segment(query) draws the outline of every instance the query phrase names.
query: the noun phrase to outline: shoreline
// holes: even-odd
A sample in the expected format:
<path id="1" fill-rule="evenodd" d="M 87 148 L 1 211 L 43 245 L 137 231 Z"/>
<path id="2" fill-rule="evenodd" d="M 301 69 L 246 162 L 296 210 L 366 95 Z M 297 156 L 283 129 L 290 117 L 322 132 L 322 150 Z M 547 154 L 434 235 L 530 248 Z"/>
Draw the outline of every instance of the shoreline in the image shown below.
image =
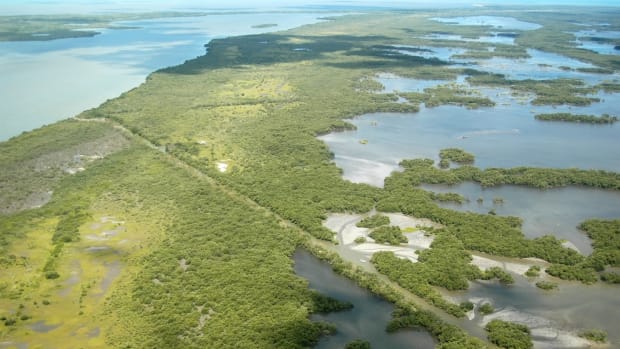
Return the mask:
<path id="1" fill-rule="evenodd" d="M 126 29 L 117 23 L 207 17 L 204 12 L 189 13 L 181 12 L 179 16 L 166 15 L 142 18 L 122 18 L 109 22 L 109 29 L 97 36 L 64 38 L 70 45 L 58 49 L 58 40 L 38 41 L 0 41 L 0 65 L 6 68 L 0 71 L 6 78 L 6 90 L 12 92 L 0 101 L 5 107 L 9 124 L 0 135 L 0 143 L 48 125 L 77 116 L 84 111 L 97 107 L 104 103 L 138 87 L 146 81 L 150 75 L 160 70 L 179 66 L 188 60 L 206 55 L 205 46 L 215 39 L 280 32 L 318 23 L 325 21 L 324 17 L 347 14 L 345 12 L 310 9 L 302 11 L 277 11 L 273 10 L 217 13 L 216 20 L 209 27 L 194 25 L 183 31 L 181 27 L 160 28 L 163 32 L 154 34 L 146 32 L 149 28 L 149 22 L 131 29 L 146 31 L 138 39 L 115 38 L 114 35 Z M 243 16 L 250 17 L 247 28 L 223 27 L 222 22 L 227 16 Z M 266 18 L 255 18 L 257 13 L 270 15 L 276 18 L 267 18 L 274 23 L 279 23 L 277 27 L 252 28 L 253 21 L 264 23 Z M 114 61 L 116 54 L 127 54 L 132 53 L 132 61 L 118 63 Z M 30 51 L 34 46 L 39 51 L 35 54 L 25 53 Z M 64 81 L 63 88 L 56 86 L 56 81 Z M 10 81 L 20 81 L 20 85 L 14 84 L 9 88 Z M 32 96 L 46 96 L 35 101 Z M 290 19 L 285 14 L 299 15 Z M 152 52 L 157 52 L 157 56 L 152 57 Z M 67 82 L 67 77 L 76 77 Z M 127 49 L 138 44 L 138 48 Z M 29 103 L 17 103 L 25 100 Z M 222 35 L 218 31 L 227 32 Z"/>
<path id="2" fill-rule="evenodd" d="M 342 258 L 367 270 L 375 270 L 369 260 L 374 253 L 382 251 L 393 252 L 397 257 L 417 263 L 417 251 L 430 248 L 434 238 L 423 231 L 424 227 L 433 227 L 438 228 L 442 226 L 427 219 L 413 218 L 399 213 L 380 213 L 390 218 L 390 224 L 398 226 L 405 231 L 415 229 L 416 231 L 403 233 L 407 238 L 408 242 L 399 246 L 378 244 L 368 236 L 371 229 L 357 227 L 355 224 L 365 217 L 375 214 L 374 210 L 366 214 L 330 214 L 323 225 L 337 234 L 338 249 Z M 484 303 L 495 303 L 491 298 L 471 297 L 467 299 L 476 305 L 474 310 L 467 313 L 464 321 L 469 321 L 481 327 L 495 318 L 524 324 L 531 328 L 533 338 L 534 348 L 540 349 L 563 348 L 592 348 L 597 346 L 589 340 L 579 337 L 574 330 L 564 329 L 562 324 L 539 315 L 530 314 L 511 307 L 504 307 L 489 315 L 484 316 L 477 314 L 476 309 Z M 535 289 L 534 281 L 552 279 L 543 269 L 550 264 L 543 260 L 532 258 L 519 259 L 491 256 L 483 253 L 470 251 L 472 258 L 471 264 L 476 266 L 483 271 L 493 267 L 499 267 L 518 277 L 524 278 L 526 283 Z M 541 266 L 540 276 L 536 278 L 528 278 L 523 274 L 533 265 Z M 458 304 L 458 298 L 440 290 L 444 298 Z M 354 242 L 357 237 L 364 237 L 367 241 L 359 244 Z M 571 282 L 559 280 L 559 284 Z"/>

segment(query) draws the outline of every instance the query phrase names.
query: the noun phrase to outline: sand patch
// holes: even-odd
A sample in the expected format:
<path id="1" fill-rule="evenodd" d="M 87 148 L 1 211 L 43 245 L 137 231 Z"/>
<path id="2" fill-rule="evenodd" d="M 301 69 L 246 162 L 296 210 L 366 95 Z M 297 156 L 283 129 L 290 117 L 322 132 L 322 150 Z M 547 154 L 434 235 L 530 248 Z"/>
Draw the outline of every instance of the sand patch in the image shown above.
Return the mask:
<path id="1" fill-rule="evenodd" d="M 187 271 L 187 270 L 189 266 L 185 258 L 184 258 L 179 261 L 179 266 L 182 270 L 183 272 Z"/>
<path id="2" fill-rule="evenodd" d="M 508 271 L 517 274 L 522 275 L 532 266 L 536 263 L 528 263 L 524 261 L 523 263 L 509 262 L 501 261 L 488 258 L 473 254 L 472 255 L 473 259 L 471 263 L 484 271 L 493 267 L 498 267 Z"/>
<path id="3" fill-rule="evenodd" d="M 559 329 L 559 325 L 552 321 L 543 317 L 519 311 L 511 308 L 507 308 L 483 317 L 482 322 L 483 326 L 492 320 L 496 319 L 513 322 L 526 325 L 530 328 L 535 348 L 589 348 L 592 344 L 587 340 L 580 337 L 576 334 L 568 331 Z"/>
<path id="4" fill-rule="evenodd" d="M 418 255 L 416 254 L 416 250 L 406 246 L 393 246 L 385 245 L 374 243 L 363 243 L 354 246 L 350 249 L 366 254 L 368 258 L 377 252 L 386 251 L 392 252 L 398 257 L 409 260 L 413 262 L 418 262 Z"/>
<path id="5" fill-rule="evenodd" d="M 357 253 L 356 262 L 359 261 L 363 263 L 367 262 L 375 252 L 386 251 L 393 252 L 396 256 L 414 262 L 418 262 L 418 255 L 416 251 L 429 248 L 433 241 L 433 237 L 426 234 L 423 227 L 437 227 L 438 225 L 426 219 L 418 219 L 395 213 L 384 214 L 390 219 L 390 225 L 399 226 L 402 230 L 414 231 L 403 235 L 409 240 L 407 243 L 395 246 L 391 245 L 378 244 L 368 235 L 372 229 L 358 227 L 355 225 L 367 215 L 351 214 L 333 214 L 329 216 L 323 225 L 337 234 L 338 243 L 344 248 Z M 364 238 L 365 243 L 356 243 L 355 240 L 361 237 Z"/>
<path id="6" fill-rule="evenodd" d="M 229 166 L 226 162 L 220 161 L 221 162 L 217 162 L 216 164 L 218 171 L 223 173 L 227 172 Z"/>

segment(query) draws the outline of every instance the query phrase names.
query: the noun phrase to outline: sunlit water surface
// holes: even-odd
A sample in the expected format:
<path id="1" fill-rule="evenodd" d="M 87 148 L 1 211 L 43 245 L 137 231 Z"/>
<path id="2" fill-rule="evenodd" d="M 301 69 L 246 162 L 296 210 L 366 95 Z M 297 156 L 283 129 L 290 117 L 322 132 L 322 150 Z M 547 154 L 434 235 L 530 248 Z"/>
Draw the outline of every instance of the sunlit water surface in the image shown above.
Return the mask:
<path id="1" fill-rule="evenodd" d="M 158 69 L 178 64 L 205 53 L 204 45 L 214 38 L 284 30 L 320 21 L 321 17 L 331 15 L 326 13 L 294 13 L 221 14 L 196 17 L 167 18 L 114 23 L 120 26 L 127 26 L 135 29 L 100 29 L 102 34 L 87 38 L 72 38 L 48 41 L 0 42 L 0 103 L 2 110 L 0 117 L 0 141 L 5 140 L 22 132 L 73 116 L 86 109 L 96 107 L 107 99 L 113 98 L 143 82 L 148 74 Z M 274 27 L 262 28 L 253 27 L 262 24 L 278 24 Z"/>

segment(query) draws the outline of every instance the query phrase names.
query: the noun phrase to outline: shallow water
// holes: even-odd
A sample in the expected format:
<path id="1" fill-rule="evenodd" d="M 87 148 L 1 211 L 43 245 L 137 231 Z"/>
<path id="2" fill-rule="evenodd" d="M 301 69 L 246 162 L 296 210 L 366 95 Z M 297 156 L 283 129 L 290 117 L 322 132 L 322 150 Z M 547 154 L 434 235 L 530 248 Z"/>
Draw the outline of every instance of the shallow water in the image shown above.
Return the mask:
<path id="1" fill-rule="evenodd" d="M 468 182 L 452 186 L 442 185 L 422 185 L 424 189 L 436 192 L 456 192 L 466 197 L 469 201 L 462 204 L 450 203 L 442 203 L 441 206 L 461 211 L 469 211 L 481 213 L 486 213 L 493 209 L 498 215 L 510 215 L 523 217 L 524 221 L 522 226 L 524 234 L 530 238 L 538 237 L 547 234 L 551 234 L 561 239 L 565 239 L 571 242 L 584 254 L 590 254 L 592 250 L 590 239 L 582 232 L 577 229 L 578 224 L 590 218 L 597 218 L 610 219 L 620 217 L 620 192 L 608 191 L 577 187 L 570 187 L 547 190 L 541 190 L 520 186 L 506 185 L 497 187 L 483 188 L 476 183 Z M 493 198 L 502 198 L 504 203 L 498 204 L 493 203 Z M 484 198 L 482 203 L 477 202 L 477 198 Z"/>
<path id="2" fill-rule="evenodd" d="M 462 61 L 453 59 L 452 56 L 462 54 L 466 52 L 466 50 L 461 48 L 430 46 L 419 45 L 415 46 L 405 45 L 393 45 L 395 51 L 402 54 L 413 56 L 417 56 L 429 59 L 434 58 L 447 62 L 452 62 L 457 63 Z"/>
<path id="3" fill-rule="evenodd" d="M 422 39 L 433 40 L 465 41 L 466 42 L 481 42 L 486 43 L 497 44 L 514 45 L 515 41 L 515 37 L 492 32 L 491 35 L 484 35 L 477 38 L 465 38 L 460 35 L 448 34 L 433 34 L 421 37 Z"/>
<path id="4" fill-rule="evenodd" d="M 58 324 L 50 325 L 48 324 L 43 320 L 37 322 L 30 325 L 30 329 L 36 332 L 41 333 L 47 333 L 57 328 L 63 324 Z"/>
<path id="5" fill-rule="evenodd" d="M 101 34 L 88 38 L 76 38 L 47 41 L 17 42 L 0 42 L 0 105 L 4 106 L 0 119 L 0 142 L 22 132 L 73 116 L 86 109 L 96 107 L 107 99 L 112 98 L 142 83 L 148 74 L 157 69 L 178 64 L 205 53 L 204 44 L 214 38 L 247 34 L 254 34 L 284 30 L 319 21 L 327 13 L 256 13 L 252 14 L 227 14 L 196 17 L 168 18 L 115 23 L 139 28 L 118 30 L 102 29 Z M 251 26 L 272 22 L 279 26 L 268 28 L 255 28 Z"/>
<path id="6" fill-rule="evenodd" d="M 507 79 L 520 80 L 532 79 L 537 80 L 542 80 L 563 78 L 572 79 L 579 79 L 591 84 L 595 84 L 613 78 L 617 78 L 617 75 L 599 74 L 584 73 L 574 70 L 580 68 L 594 68 L 592 64 L 587 63 L 556 54 L 528 48 L 527 52 L 531 58 L 523 59 L 511 59 L 498 57 L 494 57 L 490 59 L 482 60 L 469 64 L 470 68 L 491 73 L 505 75 Z"/>
<path id="7" fill-rule="evenodd" d="M 616 311 L 620 305 L 620 299 L 617 286 L 599 283 L 594 285 L 585 286 L 578 283 L 560 282 L 558 291 L 546 291 L 539 289 L 533 284 L 522 277 L 516 276 L 514 285 L 504 286 L 494 282 L 473 282 L 467 292 L 455 292 L 450 294 L 459 300 L 484 299 L 491 302 L 497 311 L 505 310 L 509 317 L 513 316 L 517 319 L 525 319 L 531 328 L 542 327 L 547 327 L 575 334 L 583 330 L 593 328 L 606 330 L 611 343 L 609 348 L 617 348 L 620 344 L 620 334 L 617 330 L 617 325 L 620 321 L 620 312 Z M 473 320 L 481 325 L 483 318 L 479 317 Z"/>
<path id="8" fill-rule="evenodd" d="M 611 43 L 599 42 L 591 40 L 588 40 L 588 38 L 597 38 L 614 39 L 620 43 L 620 32 L 616 31 L 607 31 L 587 30 L 584 30 L 573 33 L 577 39 L 576 41 L 580 48 L 587 49 L 596 52 L 600 54 L 613 55 L 620 55 L 620 50 L 615 49 L 615 45 Z"/>
<path id="9" fill-rule="evenodd" d="M 399 169 L 398 162 L 406 158 L 429 158 L 438 160 L 438 150 L 449 147 L 462 148 L 476 156 L 475 165 L 482 168 L 493 167 L 507 168 L 520 166 L 601 169 L 620 172 L 620 153 L 616 151 L 620 134 L 618 125 L 595 125 L 536 121 L 533 116 L 539 113 L 564 112 L 599 115 L 603 114 L 618 115 L 620 95 L 601 92 L 595 95 L 603 101 L 584 107 L 560 106 L 533 106 L 529 104 L 530 97 L 514 98 L 508 89 L 481 88 L 479 92 L 497 102 L 496 107 L 471 110 L 455 106 L 443 106 L 435 108 L 421 108 L 420 112 L 412 114 L 385 113 L 365 114 L 350 121 L 357 126 L 357 130 L 329 134 L 321 137 L 335 154 L 335 162 L 342 169 L 345 179 L 382 186 L 386 174 Z M 469 291 L 448 294 L 458 300 L 490 300 L 502 316 L 527 323 L 536 330 L 536 346 L 540 348 L 579 347 L 583 342 L 574 335 L 583 329 L 598 328 L 608 331 L 612 346 L 617 348 L 620 338 L 616 327 L 620 320 L 617 309 L 620 304 L 617 286 L 599 284 L 587 286 L 571 282 L 560 282 L 560 290 L 553 292 L 542 291 L 524 277 L 515 275 L 516 283 L 509 287 L 487 282 L 475 282 Z M 519 216 L 524 219 L 523 230 L 527 237 L 535 237 L 549 233 L 571 242 L 586 255 L 592 251 L 589 239 L 575 227 L 587 218 L 620 218 L 620 193 L 579 187 L 559 188 L 545 191 L 519 186 L 505 186 L 483 189 L 476 183 L 464 183 L 456 186 L 423 186 L 434 191 L 461 193 L 471 200 L 463 205 L 449 204 L 443 205 L 458 210 L 468 210 L 484 213 L 494 209 L 498 214 Z M 398 91 L 417 91 L 446 82 L 402 79 L 385 74 L 377 79 L 385 85 L 385 92 Z M 504 204 L 492 204 L 495 197 L 504 198 Z M 482 327 L 483 321 L 479 316 L 472 321 Z M 484 198 L 481 206 L 476 201 L 478 197 Z M 360 144 L 359 139 L 366 139 L 368 144 Z M 461 76 L 458 83 L 465 83 Z"/>
<path id="10" fill-rule="evenodd" d="M 402 159 L 417 158 L 429 158 L 438 160 L 439 150 L 451 147 L 461 148 L 477 156 L 475 165 L 482 168 L 527 166 L 540 167 L 599 169 L 620 172 L 620 153 L 614 151 L 620 138 L 620 128 L 616 125 L 592 125 L 537 121 L 527 106 L 501 106 L 472 110 L 454 106 L 444 106 L 433 108 L 423 108 L 417 114 L 382 113 L 366 114 L 349 121 L 357 126 L 357 130 L 329 134 L 321 137 L 335 154 L 335 162 L 343 170 L 344 178 L 354 181 L 382 186 L 385 175 L 398 168 L 398 164 Z M 359 144 L 360 139 L 368 140 L 368 144 Z"/>
<path id="11" fill-rule="evenodd" d="M 419 331 L 402 331 L 392 334 L 388 334 L 384 331 L 391 318 L 391 314 L 394 309 L 393 305 L 382 299 L 359 287 L 352 281 L 334 273 L 329 264 L 321 261 L 304 250 L 299 250 L 294 254 L 295 266 L 295 271 L 299 276 L 308 280 L 310 288 L 314 289 L 324 294 L 343 301 L 348 301 L 354 304 L 354 308 L 349 311 L 337 312 L 323 315 L 319 314 L 312 315 L 312 320 L 331 322 L 337 326 L 338 333 L 334 335 L 323 337 L 315 348 L 343 348 L 345 344 L 355 339 L 368 340 L 373 348 L 407 348 L 430 349 L 435 347 L 435 342 L 427 332 Z"/>
<path id="12" fill-rule="evenodd" d="M 480 26 L 488 26 L 499 29 L 518 30 L 533 30 L 541 28 L 542 26 L 538 24 L 518 20 L 511 17 L 489 16 L 465 16 L 463 17 L 440 17 L 430 18 L 433 20 L 443 23 L 459 25 Z"/>

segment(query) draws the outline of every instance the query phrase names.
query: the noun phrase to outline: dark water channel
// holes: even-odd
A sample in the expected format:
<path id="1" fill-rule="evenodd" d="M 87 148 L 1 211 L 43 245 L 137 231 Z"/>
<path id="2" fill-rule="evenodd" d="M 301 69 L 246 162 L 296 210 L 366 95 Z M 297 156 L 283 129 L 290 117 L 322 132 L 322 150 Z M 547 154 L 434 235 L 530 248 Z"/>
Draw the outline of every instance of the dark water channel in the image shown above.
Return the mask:
<path id="1" fill-rule="evenodd" d="M 336 299 L 353 303 L 354 309 L 347 311 L 312 315 L 312 320 L 329 322 L 336 325 L 338 332 L 334 335 L 325 337 L 320 340 L 316 347 L 320 349 L 333 348 L 341 349 L 349 342 L 355 339 L 362 339 L 370 342 L 372 348 L 387 348 L 396 349 L 405 348 L 428 349 L 436 347 L 435 341 L 427 332 L 410 330 L 389 334 L 384 330 L 391 318 L 391 314 L 394 309 L 392 304 L 359 287 L 352 281 L 335 273 L 329 264 L 318 259 L 305 250 L 297 250 L 294 256 L 296 274 L 308 280 L 309 287 Z"/>

